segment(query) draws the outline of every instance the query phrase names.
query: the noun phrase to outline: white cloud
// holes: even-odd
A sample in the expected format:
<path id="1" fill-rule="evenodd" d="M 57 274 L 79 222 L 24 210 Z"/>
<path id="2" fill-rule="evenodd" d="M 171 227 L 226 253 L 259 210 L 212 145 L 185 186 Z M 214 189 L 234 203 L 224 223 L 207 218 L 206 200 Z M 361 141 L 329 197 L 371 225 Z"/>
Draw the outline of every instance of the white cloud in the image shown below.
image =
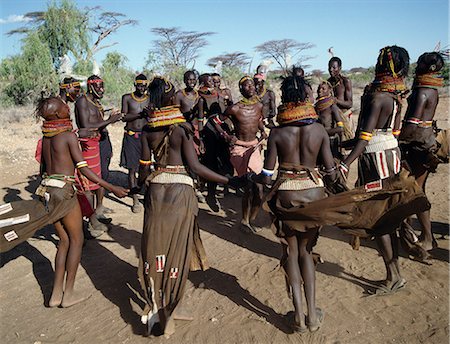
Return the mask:
<path id="1" fill-rule="evenodd" d="M 6 18 L 8 19 L 1 19 L 0 17 L 0 24 L 18 23 L 21 22 L 27 22 L 31 20 L 30 18 L 23 15 L 11 15 Z"/>

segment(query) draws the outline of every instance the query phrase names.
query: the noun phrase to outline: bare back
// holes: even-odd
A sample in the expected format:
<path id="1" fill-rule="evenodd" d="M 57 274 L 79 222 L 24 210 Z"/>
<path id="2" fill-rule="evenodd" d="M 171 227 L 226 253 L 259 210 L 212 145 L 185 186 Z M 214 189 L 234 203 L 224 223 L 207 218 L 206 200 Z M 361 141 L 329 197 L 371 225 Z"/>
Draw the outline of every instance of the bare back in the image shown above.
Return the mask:
<path id="1" fill-rule="evenodd" d="M 53 137 L 44 137 L 42 143 L 42 154 L 44 166 L 44 170 L 41 172 L 45 172 L 49 175 L 58 174 L 73 176 L 75 168 L 74 165 L 74 158 L 72 154 L 73 149 L 70 148 L 75 144 L 78 148 L 78 143 L 76 135 L 70 132 L 64 132 L 66 133 L 61 133 Z"/>
<path id="2" fill-rule="evenodd" d="M 424 88 L 415 88 L 412 93 L 408 100 L 408 108 L 405 115 L 405 118 L 409 118 L 413 117 L 419 119 L 423 121 L 429 121 L 433 120 L 438 102 L 439 101 L 438 92 L 436 89 L 428 88 Z"/>
<path id="3" fill-rule="evenodd" d="M 275 144 L 279 162 L 281 164 L 286 163 L 298 165 L 303 165 L 312 168 L 316 167 L 317 160 L 321 152 L 321 148 L 328 136 L 321 124 L 317 123 L 305 126 L 290 126 L 273 128 L 270 135 Z"/>

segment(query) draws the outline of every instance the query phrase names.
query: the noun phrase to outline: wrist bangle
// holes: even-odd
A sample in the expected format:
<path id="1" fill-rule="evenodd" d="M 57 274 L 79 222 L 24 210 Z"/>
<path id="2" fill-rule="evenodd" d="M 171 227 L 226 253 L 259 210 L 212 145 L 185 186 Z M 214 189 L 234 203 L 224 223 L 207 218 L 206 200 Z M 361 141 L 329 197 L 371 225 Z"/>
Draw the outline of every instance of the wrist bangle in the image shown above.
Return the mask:
<path id="1" fill-rule="evenodd" d="M 327 175 L 332 173 L 332 172 L 337 170 L 336 164 L 334 167 L 333 165 L 333 167 L 329 169 L 325 169 L 325 172 Z"/>
<path id="2" fill-rule="evenodd" d="M 140 165 L 149 166 L 147 165 L 151 165 L 154 163 L 150 160 L 146 160 L 148 161 L 142 160 L 140 159 L 139 161 Z"/>
<path id="3" fill-rule="evenodd" d="M 88 167 L 88 165 L 86 161 L 81 161 L 77 163 L 76 166 L 77 169 L 80 169 L 84 167 Z"/>
<path id="4" fill-rule="evenodd" d="M 340 169 L 344 171 L 346 174 L 349 170 L 349 167 L 343 162 L 340 162 Z"/>
<path id="5" fill-rule="evenodd" d="M 263 174 L 265 176 L 269 177 L 273 176 L 274 172 L 274 170 L 270 170 L 266 169 L 263 168 L 261 174 Z"/>

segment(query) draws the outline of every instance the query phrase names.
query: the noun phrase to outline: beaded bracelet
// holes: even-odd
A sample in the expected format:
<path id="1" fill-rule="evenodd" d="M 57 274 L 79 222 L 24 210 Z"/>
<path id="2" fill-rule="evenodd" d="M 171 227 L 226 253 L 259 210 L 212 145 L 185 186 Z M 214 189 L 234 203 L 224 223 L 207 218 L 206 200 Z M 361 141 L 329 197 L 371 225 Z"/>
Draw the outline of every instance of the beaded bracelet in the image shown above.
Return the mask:
<path id="1" fill-rule="evenodd" d="M 86 161 L 81 161 L 77 163 L 76 166 L 77 169 L 80 169 L 84 167 L 88 167 L 88 165 Z"/>

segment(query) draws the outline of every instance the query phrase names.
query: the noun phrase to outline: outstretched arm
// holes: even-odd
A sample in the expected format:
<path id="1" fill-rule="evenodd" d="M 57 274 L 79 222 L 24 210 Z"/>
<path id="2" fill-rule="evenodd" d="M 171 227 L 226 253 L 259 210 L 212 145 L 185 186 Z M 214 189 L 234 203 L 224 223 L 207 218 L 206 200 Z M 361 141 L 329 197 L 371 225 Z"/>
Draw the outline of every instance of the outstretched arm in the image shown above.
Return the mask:
<path id="1" fill-rule="evenodd" d="M 75 104 L 75 110 L 77 118 L 77 123 L 80 128 L 90 128 L 101 129 L 112 123 L 117 122 L 121 117 L 120 111 L 114 110 L 111 114 L 108 120 L 103 120 L 99 121 L 90 114 L 89 108 L 89 104 L 85 98 L 80 98 Z"/>
<path id="2" fill-rule="evenodd" d="M 139 167 L 138 180 L 138 186 L 142 186 L 147 178 L 151 171 L 151 167 L 152 163 L 151 158 L 151 151 L 150 146 L 148 140 L 148 134 L 144 131 L 141 136 L 141 155 Z"/>
<path id="3" fill-rule="evenodd" d="M 176 128 L 177 134 L 174 130 L 174 134 L 181 135 L 181 140 L 182 154 L 184 159 L 187 163 L 192 172 L 201 177 L 207 180 L 223 184 L 228 184 L 229 179 L 226 177 L 216 173 L 206 167 L 199 162 L 197 155 L 194 148 L 193 138 L 187 135 L 182 128 Z"/>
<path id="4" fill-rule="evenodd" d="M 78 170 L 86 177 L 91 181 L 100 185 L 109 191 L 113 192 L 116 196 L 121 198 L 126 196 L 128 193 L 130 191 L 119 186 L 112 185 L 96 175 L 87 165 L 83 158 L 81 150 L 80 151 L 78 140 L 75 134 L 71 134 L 68 139 L 68 143 L 71 156 Z"/>
<path id="5" fill-rule="evenodd" d="M 268 140 L 266 154 L 264 161 L 264 167 L 262 172 L 258 175 L 252 178 L 255 182 L 263 184 L 271 184 L 272 180 L 272 175 L 274 174 L 274 170 L 278 153 L 276 141 L 277 133 L 274 128 L 270 134 Z"/>
<path id="6" fill-rule="evenodd" d="M 359 135 L 357 143 L 353 149 L 344 161 L 343 160 L 344 165 L 348 166 L 357 158 L 362 154 L 365 148 L 370 140 L 372 135 L 372 131 L 374 130 L 379 118 L 381 112 L 382 106 L 379 101 L 376 101 L 372 99 L 370 104 L 366 105 L 371 107 L 367 117 L 363 118 L 362 130 Z"/>

